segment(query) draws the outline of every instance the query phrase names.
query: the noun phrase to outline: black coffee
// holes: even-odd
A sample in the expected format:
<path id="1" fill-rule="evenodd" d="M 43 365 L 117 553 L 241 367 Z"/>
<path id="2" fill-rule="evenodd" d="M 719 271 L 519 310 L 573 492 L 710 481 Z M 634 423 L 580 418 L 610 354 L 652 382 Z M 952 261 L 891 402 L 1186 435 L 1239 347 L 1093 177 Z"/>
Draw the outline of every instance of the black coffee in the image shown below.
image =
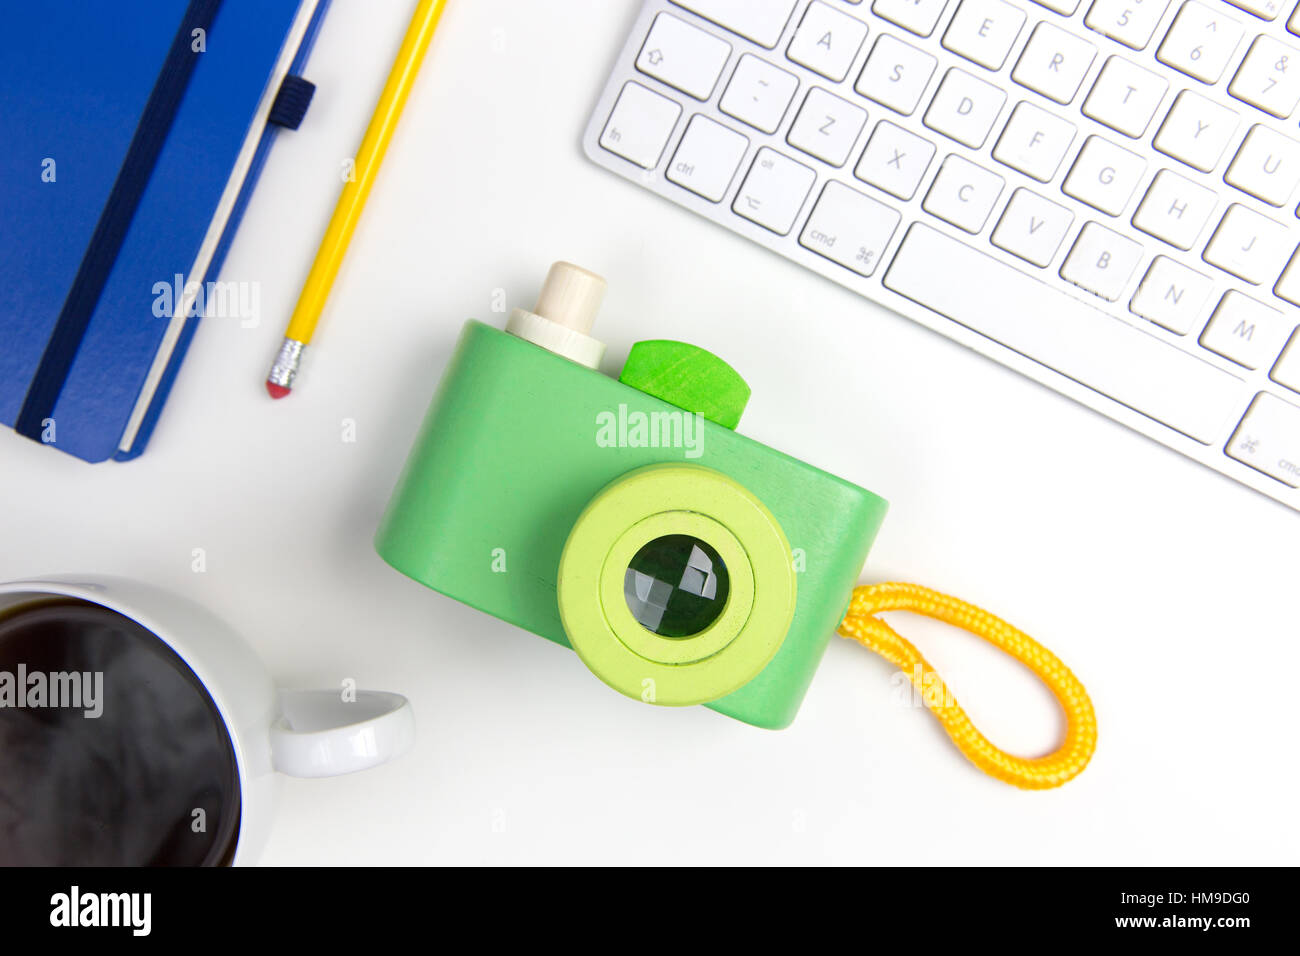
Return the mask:
<path id="1" fill-rule="evenodd" d="M 239 828 L 239 786 L 233 747 L 218 711 L 197 677 L 175 652 L 138 623 L 96 604 L 59 598 L 0 611 L 0 865 L 220 865 L 230 862 Z"/>

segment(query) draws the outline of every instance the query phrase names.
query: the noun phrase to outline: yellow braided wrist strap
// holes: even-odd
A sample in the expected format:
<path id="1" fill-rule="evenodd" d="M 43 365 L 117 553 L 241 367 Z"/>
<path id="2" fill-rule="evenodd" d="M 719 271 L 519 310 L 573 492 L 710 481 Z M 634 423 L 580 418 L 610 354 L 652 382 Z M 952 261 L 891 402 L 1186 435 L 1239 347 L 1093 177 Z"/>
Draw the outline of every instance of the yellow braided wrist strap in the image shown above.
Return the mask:
<path id="1" fill-rule="evenodd" d="M 1085 769 L 1096 747 L 1097 731 L 1094 709 L 1083 685 L 1060 659 L 1023 632 L 991 614 L 958 599 L 920 586 L 898 582 L 855 587 L 850 607 L 837 632 L 878 653 L 907 674 L 954 743 L 967 758 L 988 775 L 1024 789 L 1051 789 L 1067 782 Z M 1067 721 L 1065 739 L 1057 750 L 1043 757 L 1023 758 L 1008 754 L 994 745 L 976 728 L 918 649 L 875 615 L 892 611 L 908 611 L 953 625 L 982 638 L 1024 664 L 1046 684 L 1061 705 Z"/>

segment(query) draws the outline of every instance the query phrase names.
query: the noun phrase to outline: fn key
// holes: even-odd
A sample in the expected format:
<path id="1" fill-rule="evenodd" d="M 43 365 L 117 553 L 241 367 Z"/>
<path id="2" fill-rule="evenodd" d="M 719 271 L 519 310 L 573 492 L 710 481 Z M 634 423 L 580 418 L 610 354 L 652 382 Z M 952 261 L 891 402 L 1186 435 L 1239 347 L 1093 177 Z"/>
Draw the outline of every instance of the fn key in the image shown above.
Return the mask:
<path id="1" fill-rule="evenodd" d="M 627 82 L 622 91 L 598 142 L 603 148 L 647 169 L 652 169 L 657 165 L 682 109 L 677 103 L 634 82 Z"/>

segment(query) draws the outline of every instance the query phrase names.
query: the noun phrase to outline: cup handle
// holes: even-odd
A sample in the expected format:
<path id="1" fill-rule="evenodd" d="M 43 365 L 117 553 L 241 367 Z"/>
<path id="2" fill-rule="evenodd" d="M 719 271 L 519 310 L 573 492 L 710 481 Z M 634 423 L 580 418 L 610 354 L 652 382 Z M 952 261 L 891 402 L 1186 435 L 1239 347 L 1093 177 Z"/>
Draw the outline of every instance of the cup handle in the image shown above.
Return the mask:
<path id="1" fill-rule="evenodd" d="M 319 777 L 340 775 L 374 767 L 404 753 L 413 744 L 415 732 L 413 709 L 406 698 L 397 694 L 378 691 L 355 691 L 355 699 L 347 700 L 337 690 L 281 691 L 281 714 L 271 726 L 272 763 L 276 770 L 294 777 Z"/>

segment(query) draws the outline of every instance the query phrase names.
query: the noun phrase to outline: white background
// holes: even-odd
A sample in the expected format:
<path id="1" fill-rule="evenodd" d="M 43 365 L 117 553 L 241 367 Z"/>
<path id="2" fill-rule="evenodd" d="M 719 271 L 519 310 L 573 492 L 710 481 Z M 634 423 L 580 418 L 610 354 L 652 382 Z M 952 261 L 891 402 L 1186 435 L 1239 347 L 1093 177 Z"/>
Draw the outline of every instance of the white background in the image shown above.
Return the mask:
<path id="1" fill-rule="evenodd" d="M 438 863 L 1297 863 L 1295 681 L 1300 670 L 1299 515 L 593 166 L 579 152 L 581 130 L 637 8 L 631 0 L 452 0 L 440 27 L 338 281 L 297 391 L 273 404 L 261 384 L 340 187 L 339 169 L 358 143 L 413 3 L 335 0 L 306 73 L 319 89 L 303 128 L 281 136 L 221 277 L 260 283 L 260 324 L 213 318 L 203 324 L 148 453 L 134 463 L 92 466 L 0 433 L 0 580 L 71 570 L 138 576 L 204 602 L 248 636 L 283 687 L 337 686 L 345 678 L 410 696 L 420 725 L 416 749 L 397 763 L 342 779 L 285 781 L 265 864 Z M 688 339 L 722 354 L 754 387 L 742 432 L 874 490 L 893 504 L 862 580 L 909 579 L 955 593 L 1001 614 L 1052 647 L 1088 685 L 1099 715 L 1100 745 L 1091 768 L 1060 791 L 1025 794 L 983 776 L 964 761 L 925 710 L 907 705 L 886 662 L 837 637 L 791 730 L 763 732 L 702 709 L 653 709 L 610 692 L 568 651 L 426 590 L 386 567 L 372 550 L 371 536 L 462 322 L 471 316 L 494 322 L 494 289 L 512 306 L 530 307 L 549 262 L 564 257 L 606 275 L 610 286 L 596 334 L 608 342 L 611 373 L 637 338 Z M 1051 697 L 1027 672 L 972 637 L 906 618 L 896 621 L 947 678 L 979 727 L 1005 748 L 1028 754 L 1052 749 L 1062 728 Z M 206 572 L 192 571 L 194 548 L 205 550 Z M 356 442 L 342 442 L 345 419 L 355 421 Z"/>

